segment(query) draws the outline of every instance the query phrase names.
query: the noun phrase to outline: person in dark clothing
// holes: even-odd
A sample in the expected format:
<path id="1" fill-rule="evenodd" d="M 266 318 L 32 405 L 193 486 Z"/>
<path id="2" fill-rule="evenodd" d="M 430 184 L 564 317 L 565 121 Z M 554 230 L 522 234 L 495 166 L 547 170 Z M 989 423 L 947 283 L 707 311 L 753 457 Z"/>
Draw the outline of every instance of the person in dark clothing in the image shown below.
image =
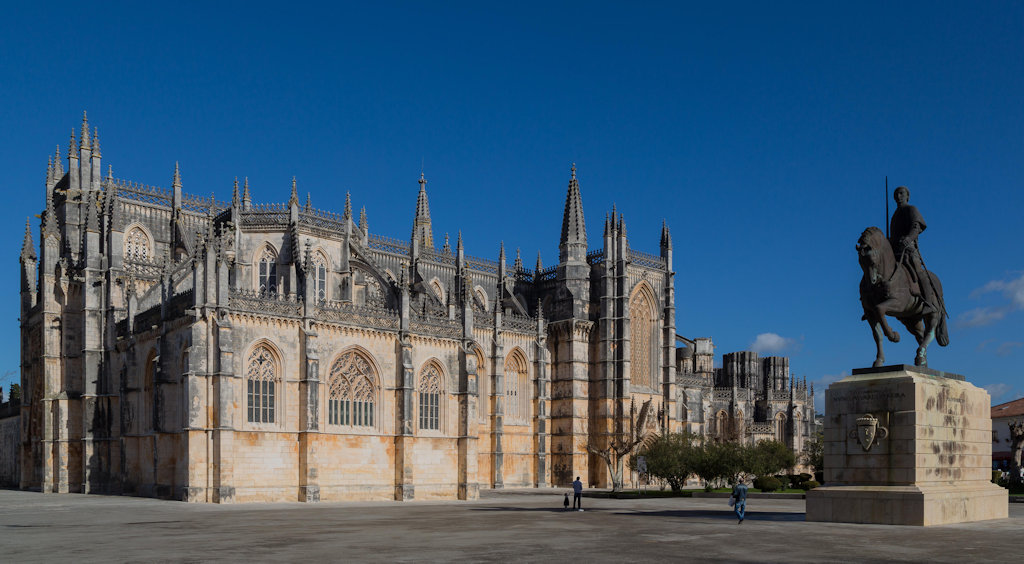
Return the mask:
<path id="1" fill-rule="evenodd" d="M 564 510 L 568 511 L 569 509 L 570 501 L 569 503 L 568 493 L 565 493 L 563 504 Z"/>
<path id="2" fill-rule="evenodd" d="M 573 509 L 578 509 L 579 511 L 583 511 L 581 498 L 582 494 L 582 484 L 578 475 L 575 480 L 572 484 L 574 493 Z"/>

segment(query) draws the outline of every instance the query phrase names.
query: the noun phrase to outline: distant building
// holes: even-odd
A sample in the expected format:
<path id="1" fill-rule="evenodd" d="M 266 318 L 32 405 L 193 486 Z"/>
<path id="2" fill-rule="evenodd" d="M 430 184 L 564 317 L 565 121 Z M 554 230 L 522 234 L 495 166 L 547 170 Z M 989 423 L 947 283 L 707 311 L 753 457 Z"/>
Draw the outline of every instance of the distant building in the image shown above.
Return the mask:
<path id="1" fill-rule="evenodd" d="M 993 468 L 1008 470 L 1011 464 L 1012 458 L 1009 423 L 1024 419 L 1024 397 L 991 407 L 992 429 L 992 448 Z"/>
<path id="2" fill-rule="evenodd" d="M 745 351 L 724 354 L 721 368 L 714 368 L 714 346 L 710 338 L 687 339 L 679 336 L 683 346 L 677 348 L 679 393 L 681 409 L 680 420 L 685 421 L 687 430 L 720 440 L 739 440 L 750 443 L 770 438 L 785 443 L 796 453 L 800 453 L 809 437 L 813 434 L 814 420 L 813 383 L 809 389 L 805 381 L 796 381 L 789 372 L 789 358 L 776 356 L 760 357 L 757 352 Z"/>

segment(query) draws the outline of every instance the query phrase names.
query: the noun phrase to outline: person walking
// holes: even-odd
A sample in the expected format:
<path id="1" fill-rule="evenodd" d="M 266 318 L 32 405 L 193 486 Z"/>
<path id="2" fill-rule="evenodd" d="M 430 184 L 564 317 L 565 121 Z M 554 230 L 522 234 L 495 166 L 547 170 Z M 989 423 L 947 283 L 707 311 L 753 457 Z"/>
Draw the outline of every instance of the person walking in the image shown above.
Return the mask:
<path id="1" fill-rule="evenodd" d="M 745 484 L 743 478 L 740 478 L 732 490 L 732 496 L 735 502 L 734 506 L 734 510 L 738 518 L 738 524 L 743 522 L 745 515 L 745 504 L 748 488 Z"/>
<path id="2" fill-rule="evenodd" d="M 578 475 L 575 480 L 572 484 L 574 494 L 573 509 L 578 509 L 579 511 L 583 511 L 581 498 L 582 494 L 582 484 Z"/>

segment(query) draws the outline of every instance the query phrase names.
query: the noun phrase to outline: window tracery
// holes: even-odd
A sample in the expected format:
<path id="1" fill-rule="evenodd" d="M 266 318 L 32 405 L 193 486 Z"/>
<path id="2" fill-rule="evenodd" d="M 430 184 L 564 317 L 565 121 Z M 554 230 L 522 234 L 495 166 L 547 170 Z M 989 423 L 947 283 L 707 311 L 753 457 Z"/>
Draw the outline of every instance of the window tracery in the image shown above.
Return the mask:
<path id="1" fill-rule="evenodd" d="M 312 270 L 311 274 L 314 287 L 314 295 L 316 302 L 321 302 L 328 299 L 327 278 L 327 262 L 324 256 L 317 252 L 313 257 Z"/>
<path id="2" fill-rule="evenodd" d="M 144 261 L 149 259 L 152 253 L 150 249 L 149 238 L 143 229 L 136 225 L 130 229 L 125 238 L 125 259 L 130 260 L 139 260 Z"/>
<path id="3" fill-rule="evenodd" d="M 419 428 L 423 430 L 440 430 L 440 404 L 442 389 L 442 374 L 435 363 L 431 362 L 426 365 L 421 374 L 418 388 L 419 406 Z"/>
<path id="4" fill-rule="evenodd" d="M 248 359 L 246 372 L 247 388 L 247 418 L 250 423 L 275 423 L 275 401 L 278 388 L 279 372 L 277 360 L 271 350 L 266 345 L 262 344 L 254 348 Z"/>
<path id="5" fill-rule="evenodd" d="M 528 422 L 530 411 L 530 402 L 532 394 L 530 393 L 528 372 L 525 358 L 520 351 L 514 351 L 506 358 L 504 375 L 505 391 L 505 417 L 508 422 L 522 424 Z"/>
<path id="6" fill-rule="evenodd" d="M 328 424 L 335 425 L 366 427 L 373 427 L 375 423 L 376 375 L 369 361 L 357 351 L 349 351 L 338 357 L 331 366 L 328 384 Z"/>
<path id="7" fill-rule="evenodd" d="M 652 336 L 654 329 L 653 305 L 646 289 L 642 287 L 632 299 L 630 305 L 630 335 L 631 339 L 630 368 L 631 384 L 648 388 L 652 387 L 652 370 L 653 358 Z"/>
<path id="8" fill-rule="evenodd" d="M 258 290 L 260 294 L 271 295 L 276 294 L 278 286 L 277 273 L 277 255 L 268 244 L 263 250 L 258 261 L 259 265 L 258 280 Z"/>

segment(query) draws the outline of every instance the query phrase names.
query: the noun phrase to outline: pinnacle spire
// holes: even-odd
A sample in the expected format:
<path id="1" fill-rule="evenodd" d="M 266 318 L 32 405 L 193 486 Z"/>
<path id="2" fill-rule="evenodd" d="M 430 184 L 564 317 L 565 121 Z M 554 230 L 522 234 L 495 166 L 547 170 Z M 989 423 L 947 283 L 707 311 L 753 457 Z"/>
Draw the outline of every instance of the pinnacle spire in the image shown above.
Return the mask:
<path id="1" fill-rule="evenodd" d="M 311 209 L 311 193 L 307 191 L 307 196 L 305 206 L 306 211 L 312 210 Z"/>
<path id="2" fill-rule="evenodd" d="M 523 264 L 521 256 L 520 248 L 516 248 L 516 256 L 514 264 L 515 271 L 523 271 Z"/>
<path id="3" fill-rule="evenodd" d="M 499 260 L 500 265 L 504 266 L 506 258 L 506 257 L 504 244 L 503 239 L 500 243 Z"/>
<path id="4" fill-rule="evenodd" d="M 346 192 L 346 196 L 344 210 L 343 218 L 348 219 L 352 217 L 352 210 L 351 197 L 350 192 Z"/>
<path id="5" fill-rule="evenodd" d="M 55 168 L 54 173 L 54 182 L 59 181 L 63 174 L 63 166 L 61 161 L 60 154 L 59 144 L 58 143 L 54 156 L 54 164 Z"/>
<path id="6" fill-rule="evenodd" d="M 54 182 L 54 174 L 53 157 L 48 155 L 48 160 L 46 180 L 46 184 L 48 189 Z"/>
<path id="7" fill-rule="evenodd" d="M 297 192 L 297 181 L 294 175 L 292 179 L 291 194 L 289 200 L 289 206 L 297 206 L 299 202 Z"/>
<path id="8" fill-rule="evenodd" d="M 250 195 L 248 178 L 245 176 L 244 182 L 243 195 L 242 199 L 243 207 L 248 208 L 251 206 L 251 199 Z"/>
<path id="9" fill-rule="evenodd" d="M 68 154 L 69 158 L 77 158 L 76 152 L 78 151 L 78 147 L 75 135 L 75 130 L 72 126 L 68 150 Z"/>
<path id="10" fill-rule="evenodd" d="M 538 276 L 543 269 L 543 266 L 541 258 L 541 253 L 539 250 L 537 254 L 537 259 L 535 269 L 535 274 Z"/>
<path id="11" fill-rule="evenodd" d="M 461 228 L 458 232 L 457 241 L 457 252 L 461 253 L 463 250 L 463 241 L 462 237 Z"/>
<path id="12" fill-rule="evenodd" d="M 368 220 L 366 211 L 365 206 L 361 208 L 360 212 L 359 227 L 364 233 L 368 233 Z"/>
<path id="13" fill-rule="evenodd" d="M 98 132 L 98 128 L 94 128 L 93 133 L 93 139 L 92 143 L 93 149 L 93 157 L 101 158 L 100 144 Z"/>
<path id="14" fill-rule="evenodd" d="M 445 254 L 451 254 L 451 250 L 448 233 L 446 232 L 444 236 L 444 244 L 442 250 Z"/>
<path id="15" fill-rule="evenodd" d="M 232 200 L 232 207 L 238 208 L 239 203 L 239 186 L 237 177 L 235 177 L 233 185 Z"/>
<path id="16" fill-rule="evenodd" d="M 182 186 L 181 181 L 179 162 L 176 160 L 175 167 L 172 182 L 172 187 L 176 190 L 180 190 Z"/>
<path id="17" fill-rule="evenodd" d="M 414 220 L 413 234 L 415 238 L 419 239 L 423 248 L 434 249 L 430 215 L 426 187 L 427 182 L 422 172 L 418 181 L 420 188 L 418 195 Z"/>
<path id="18" fill-rule="evenodd" d="M 83 111 L 82 123 L 81 128 L 81 150 L 87 150 L 90 148 L 89 129 L 87 115 L 86 111 Z"/>
<path id="19" fill-rule="evenodd" d="M 36 260 L 36 255 L 33 241 L 30 220 L 30 218 L 26 218 L 25 232 L 21 257 L 27 259 Z"/>
<path id="20" fill-rule="evenodd" d="M 576 174 L 575 162 L 571 169 L 571 178 L 568 185 L 564 211 L 560 242 L 560 261 L 564 262 L 571 259 L 581 261 L 585 261 L 587 243 L 585 223 L 581 195 Z M 570 247 L 574 247 L 574 252 L 570 253 Z"/>
<path id="21" fill-rule="evenodd" d="M 108 164 L 107 179 L 109 181 L 113 180 L 112 171 L 112 165 Z"/>

